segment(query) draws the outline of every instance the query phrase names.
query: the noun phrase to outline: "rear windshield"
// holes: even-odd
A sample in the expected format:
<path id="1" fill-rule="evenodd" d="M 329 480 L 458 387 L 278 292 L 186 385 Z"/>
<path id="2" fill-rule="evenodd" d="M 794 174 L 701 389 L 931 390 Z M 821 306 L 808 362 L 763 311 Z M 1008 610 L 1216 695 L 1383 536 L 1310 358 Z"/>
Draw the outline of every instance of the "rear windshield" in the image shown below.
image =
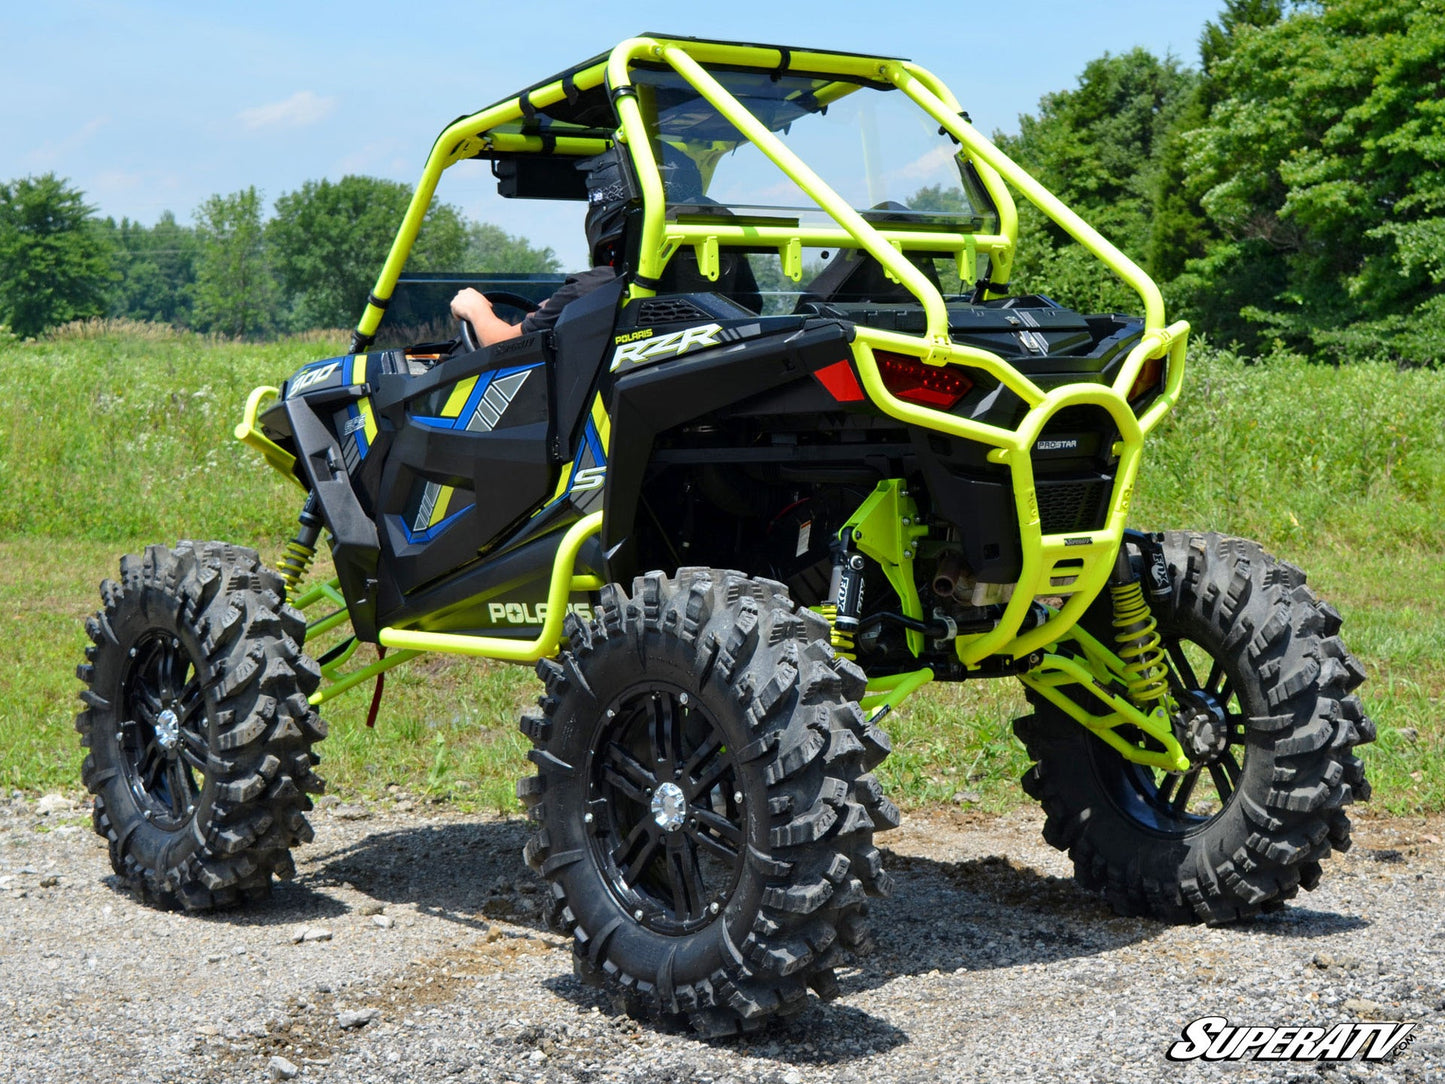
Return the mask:
<path id="1" fill-rule="evenodd" d="M 894 228 L 931 228 L 957 232 L 997 232 L 997 213 L 951 139 L 940 134 L 938 123 L 897 89 L 821 76 L 712 69 L 711 74 L 843 198 L 870 220 Z M 790 179 L 675 71 L 634 70 L 642 111 L 649 124 L 666 187 L 669 217 L 715 213 L 720 204 L 737 218 L 793 222 L 805 226 L 832 224 L 832 220 Z"/>

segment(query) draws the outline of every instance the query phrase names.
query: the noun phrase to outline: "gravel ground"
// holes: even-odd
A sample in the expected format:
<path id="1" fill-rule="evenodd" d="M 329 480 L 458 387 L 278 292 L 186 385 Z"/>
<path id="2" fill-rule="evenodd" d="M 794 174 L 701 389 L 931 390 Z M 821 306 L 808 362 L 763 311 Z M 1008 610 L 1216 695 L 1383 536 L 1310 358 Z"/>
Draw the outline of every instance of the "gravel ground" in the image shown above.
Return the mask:
<path id="1" fill-rule="evenodd" d="M 202 917 L 146 909 L 119 888 L 86 816 L 58 800 L 0 802 L 0 1080 L 21 1084 L 84 1081 L 318 1081 L 606 1082 L 1029 1081 L 1281 1080 L 1445 1081 L 1445 820 L 1367 818 L 1357 825 L 1355 850 L 1329 860 L 1321 887 L 1281 913 L 1239 928 L 1179 928 L 1116 916 L 1071 883 L 1067 859 L 1042 844 L 1036 810 L 991 819 L 951 809 L 915 814 L 885 839 L 898 891 L 874 908 L 878 950 L 860 968 L 841 973 L 841 998 L 814 1006 L 792 1024 L 744 1041 L 708 1042 L 635 1024 L 572 978 L 568 945 L 539 926 L 539 882 L 522 863 L 523 821 L 419 809 L 403 797 L 366 808 L 328 802 L 313 816 L 318 841 L 298 851 L 298 878 L 249 911 Z M 1391 1063 L 1169 1063 L 1163 1055 L 1190 1021 L 1209 1014 L 1242 1024 L 1325 1025 L 1354 1020 L 1415 1021 L 1412 1043 Z"/>

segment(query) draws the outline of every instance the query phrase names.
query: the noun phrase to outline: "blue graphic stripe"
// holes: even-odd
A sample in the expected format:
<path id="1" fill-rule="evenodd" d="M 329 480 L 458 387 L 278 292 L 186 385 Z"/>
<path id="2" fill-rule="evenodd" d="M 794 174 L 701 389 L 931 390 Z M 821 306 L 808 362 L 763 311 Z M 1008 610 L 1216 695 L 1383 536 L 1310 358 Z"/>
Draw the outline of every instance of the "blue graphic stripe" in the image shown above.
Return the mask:
<path id="1" fill-rule="evenodd" d="M 413 544 L 430 542 L 453 524 L 463 515 L 474 506 L 469 506 L 453 513 L 435 525 L 420 532 L 415 532 L 408 526 L 404 517 L 399 515 L 395 517 L 402 528 L 408 543 Z"/>

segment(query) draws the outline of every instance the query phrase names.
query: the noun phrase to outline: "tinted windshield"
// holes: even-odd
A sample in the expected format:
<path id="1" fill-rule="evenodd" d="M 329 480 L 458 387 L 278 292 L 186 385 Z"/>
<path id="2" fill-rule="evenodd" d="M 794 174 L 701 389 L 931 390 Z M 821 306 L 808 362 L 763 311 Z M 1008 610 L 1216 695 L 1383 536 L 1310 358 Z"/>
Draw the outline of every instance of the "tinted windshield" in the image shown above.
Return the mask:
<path id="1" fill-rule="evenodd" d="M 899 91 L 827 77 L 713 70 L 714 77 L 852 206 L 874 221 L 968 232 L 997 232 L 997 216 L 989 200 L 937 123 Z M 810 198 L 676 72 L 640 70 L 633 73 L 664 177 L 671 218 L 724 205 L 737 217 L 788 218 L 808 226 L 831 222 Z"/>

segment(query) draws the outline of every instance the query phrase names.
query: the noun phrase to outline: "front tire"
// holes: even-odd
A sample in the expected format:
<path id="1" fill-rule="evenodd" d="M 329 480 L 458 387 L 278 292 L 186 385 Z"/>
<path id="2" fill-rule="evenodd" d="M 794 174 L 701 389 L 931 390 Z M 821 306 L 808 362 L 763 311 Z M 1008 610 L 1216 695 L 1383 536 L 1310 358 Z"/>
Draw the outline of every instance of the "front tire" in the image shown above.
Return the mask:
<path id="1" fill-rule="evenodd" d="M 618 587 L 607 587 L 591 623 L 568 618 L 569 650 L 537 667 L 547 686 L 540 711 L 522 717 L 538 775 L 521 780 L 517 792 L 541 827 L 526 847 L 527 861 L 550 881 L 553 922 L 574 936 L 574 969 L 584 981 L 611 989 L 627 1012 L 640 1017 L 684 1017 L 707 1036 L 736 1033 L 803 1009 L 809 987 L 825 998 L 836 992 L 833 968 L 847 954 L 867 951 L 866 898 L 889 890 L 872 833 L 897 824 L 898 814 L 868 771 L 887 754 L 887 738 L 860 715 L 863 674 L 828 647 L 826 622 L 788 600 L 783 586 L 713 569 L 681 569 L 671 581 L 659 572 L 637 579 L 631 599 Z"/>
<path id="2" fill-rule="evenodd" d="M 1365 676 L 1338 636 L 1340 616 L 1308 588 L 1302 571 L 1267 554 L 1254 542 L 1221 536 L 1170 532 L 1161 543 L 1173 586 L 1172 595 L 1152 605 L 1169 659 L 1171 689 L 1177 701 L 1191 703 L 1197 722 L 1186 748 L 1194 764 L 1187 773 L 1161 773 L 1127 761 L 1056 707 L 1030 691 L 1034 714 L 1016 721 L 1015 729 L 1035 764 L 1023 779 L 1024 789 L 1044 806 L 1046 842 L 1071 855 L 1079 883 L 1104 893 L 1119 914 L 1155 916 L 1166 921 L 1222 923 L 1272 909 L 1319 882 L 1322 858 L 1351 844 L 1346 804 L 1369 797 L 1369 787 L 1353 747 L 1373 740 L 1376 731 L 1352 692 Z"/>
<path id="3" fill-rule="evenodd" d="M 326 726 L 306 700 L 319 682 L 319 670 L 300 650 L 306 627 L 302 615 L 282 602 L 282 582 L 251 550 L 215 543 L 180 542 L 175 550 L 151 545 L 142 556 L 122 557 L 120 581 L 101 584 L 103 609 L 85 622 L 92 645 L 76 674 L 86 685 L 76 726 L 87 753 L 82 778 L 94 796 L 93 827 L 107 841 L 113 869 L 133 891 L 158 904 L 205 911 L 267 894 L 273 875 L 285 880 L 295 874 L 289 848 L 313 837 L 304 814 L 324 785 L 311 769 L 318 760 L 311 747 L 325 736 Z"/>

